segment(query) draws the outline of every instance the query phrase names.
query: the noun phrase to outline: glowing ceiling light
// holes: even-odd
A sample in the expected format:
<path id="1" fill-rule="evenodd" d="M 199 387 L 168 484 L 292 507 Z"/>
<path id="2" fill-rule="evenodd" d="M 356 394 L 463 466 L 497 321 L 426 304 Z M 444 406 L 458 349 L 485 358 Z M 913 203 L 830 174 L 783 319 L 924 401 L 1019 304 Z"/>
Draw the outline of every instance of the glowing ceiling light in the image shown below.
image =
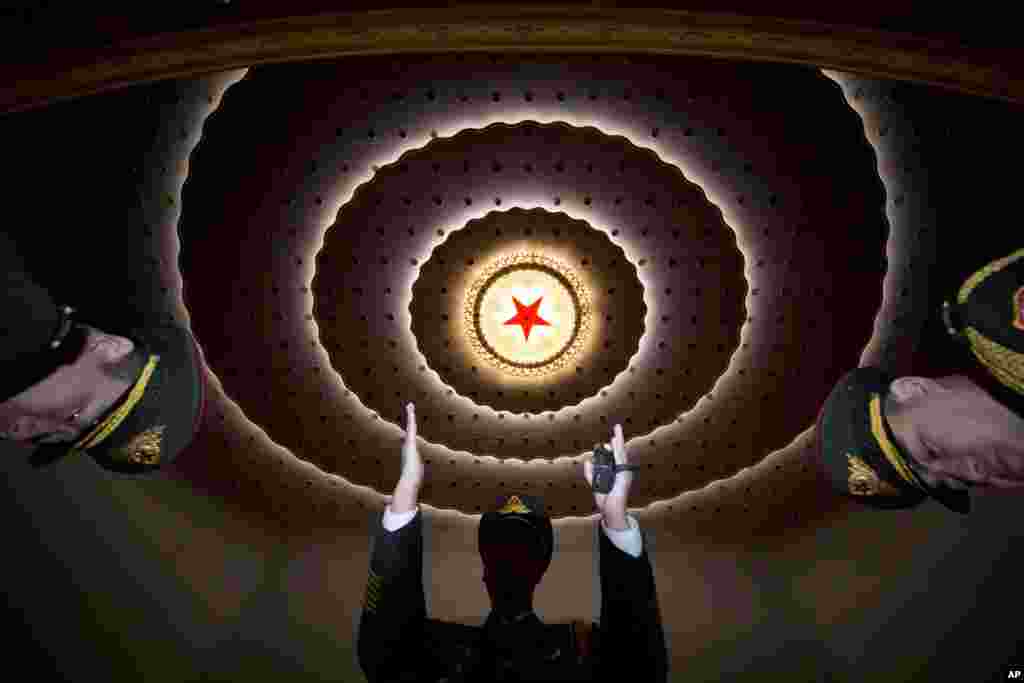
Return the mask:
<path id="1" fill-rule="evenodd" d="M 576 358 L 584 347 L 592 331 L 591 306 L 588 292 L 579 277 L 558 260 L 536 253 L 520 253 L 499 258 L 487 266 L 468 288 L 464 306 L 465 330 L 474 353 L 484 361 L 504 372 L 519 377 L 539 377 L 562 369 Z"/>

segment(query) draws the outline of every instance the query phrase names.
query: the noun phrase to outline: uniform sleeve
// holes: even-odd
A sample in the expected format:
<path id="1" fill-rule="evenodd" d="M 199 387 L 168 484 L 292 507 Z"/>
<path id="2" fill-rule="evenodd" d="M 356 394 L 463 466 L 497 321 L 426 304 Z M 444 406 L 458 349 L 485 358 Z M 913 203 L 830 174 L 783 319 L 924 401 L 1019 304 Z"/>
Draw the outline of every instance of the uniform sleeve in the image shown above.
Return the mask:
<path id="1" fill-rule="evenodd" d="M 393 513 L 389 505 L 386 506 L 382 521 L 382 525 L 384 529 L 390 532 L 395 531 L 408 524 L 416 515 L 419 510 L 418 506 L 413 510 L 403 513 Z"/>
<path id="2" fill-rule="evenodd" d="M 7 370 L 16 366 L 38 349 L 25 347 L 31 339 L 40 346 L 51 340 L 49 336 L 55 332 L 59 319 L 56 305 L 49 291 L 34 280 L 26 271 L 19 247 L 6 233 L 0 231 L 0 337 L 5 343 L 0 344 L 0 366 Z M 34 319 L 38 324 L 38 330 L 23 330 L 26 320 Z M 20 342 L 12 342 L 20 336 L 18 332 L 31 335 L 22 338 Z"/>
<path id="3" fill-rule="evenodd" d="M 602 530 L 616 547 L 636 558 L 642 554 L 643 546 L 643 540 L 639 529 L 639 525 L 633 517 L 627 516 L 628 529 L 624 530 L 614 530 L 606 527 L 602 518 L 600 523 Z"/>
<path id="4" fill-rule="evenodd" d="M 83 320 L 101 329 L 114 330 L 125 326 L 146 327 L 167 323 L 174 318 L 170 290 L 162 275 L 164 256 L 160 240 L 151 238 L 148 231 L 155 232 L 144 220 L 136 181 L 126 173 L 110 183 L 103 210 L 108 220 L 105 230 L 86 241 L 76 240 L 74 253 L 79 256 L 72 262 L 65 263 L 65 273 L 91 273 L 91 277 L 57 278 L 65 290 L 63 294 L 81 313 Z M 110 300 L 117 300 L 117 306 L 110 306 Z"/>
<path id="5" fill-rule="evenodd" d="M 0 330 L 4 330 L 4 326 L 23 324 L 19 319 L 47 306 L 55 308 L 56 304 L 49 290 L 38 282 L 28 270 L 19 245 L 5 232 L 0 232 L 0 285 L 4 288 L 0 293 Z"/>
<path id="6" fill-rule="evenodd" d="M 375 534 L 365 598 L 357 636 L 357 654 L 361 668 L 370 683 L 415 680 L 426 615 L 422 565 L 423 561 L 422 516 L 418 507 L 413 512 L 395 516 L 387 509 Z M 411 515 L 402 525 L 394 520 Z"/>
<path id="7" fill-rule="evenodd" d="M 156 318 L 165 320 L 174 309 L 170 288 L 160 275 L 173 265 L 160 262 L 163 254 L 160 225 L 147 223 L 142 211 L 142 176 L 159 174 L 159 170 L 144 167 L 145 151 L 151 147 L 160 112 L 135 93 L 122 96 L 113 94 L 65 102 L 27 116 L 18 115 L 8 150 L 20 171 L 7 190 L 25 215 L 34 216 L 35 220 L 13 222 L 8 228 L 21 249 L 26 269 L 34 280 L 47 288 L 58 305 L 70 305 L 79 311 L 78 318 L 101 329 L 146 326 Z M 117 135 L 119 144 L 110 144 L 110 135 Z"/>
<path id="8" fill-rule="evenodd" d="M 658 604 L 653 572 L 638 523 L 631 515 L 627 515 L 628 531 L 617 532 L 606 529 L 599 533 L 601 608 L 598 645 L 595 654 L 603 680 L 628 680 L 632 683 L 661 683 L 667 680 L 667 649 Z M 631 548 L 639 549 L 638 555 L 632 555 Z"/>

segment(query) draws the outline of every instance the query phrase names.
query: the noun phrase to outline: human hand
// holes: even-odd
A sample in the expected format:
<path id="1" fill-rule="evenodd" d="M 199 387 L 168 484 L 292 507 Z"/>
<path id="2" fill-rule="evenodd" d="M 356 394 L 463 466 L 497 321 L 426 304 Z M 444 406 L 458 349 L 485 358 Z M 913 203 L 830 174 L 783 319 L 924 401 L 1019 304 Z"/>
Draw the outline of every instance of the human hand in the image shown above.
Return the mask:
<path id="1" fill-rule="evenodd" d="M 616 472 L 614 484 L 610 492 L 606 494 L 594 492 L 595 504 L 604 517 L 609 527 L 614 528 L 624 528 L 626 524 L 626 505 L 629 491 L 633 477 L 633 472 L 628 470 Z M 616 466 L 628 464 L 628 459 L 621 425 L 617 424 L 614 428 L 611 445 Z M 584 462 L 584 476 L 588 484 L 593 490 L 593 464 L 591 455 Z"/>
<path id="2" fill-rule="evenodd" d="M 424 476 L 424 466 L 418 450 L 417 439 L 417 428 L 414 403 L 409 402 L 406 407 L 407 421 L 406 434 L 402 449 L 402 469 L 400 481 L 403 481 L 418 488 L 422 483 Z"/>

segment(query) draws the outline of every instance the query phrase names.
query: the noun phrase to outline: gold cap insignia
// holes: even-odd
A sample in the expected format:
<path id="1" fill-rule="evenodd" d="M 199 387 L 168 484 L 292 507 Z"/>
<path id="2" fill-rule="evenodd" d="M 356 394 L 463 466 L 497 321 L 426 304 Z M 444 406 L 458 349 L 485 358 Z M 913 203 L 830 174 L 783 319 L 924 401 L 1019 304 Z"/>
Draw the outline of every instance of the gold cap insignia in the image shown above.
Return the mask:
<path id="1" fill-rule="evenodd" d="M 513 494 L 504 506 L 497 511 L 499 514 L 518 513 L 528 514 L 532 511 L 523 504 L 519 497 Z"/>
<path id="2" fill-rule="evenodd" d="M 1015 328 L 1024 331 L 1024 287 L 1021 287 L 1016 293 L 1014 297 L 1014 320 L 1013 324 Z"/>
<path id="3" fill-rule="evenodd" d="M 900 495 L 899 489 L 879 478 L 876 472 L 872 469 L 860 458 L 851 454 L 847 454 L 849 472 L 848 487 L 851 494 L 863 496 L 883 495 L 888 496 Z"/>
<path id="4" fill-rule="evenodd" d="M 166 427 L 161 425 L 147 430 L 135 436 L 117 451 L 120 457 L 136 464 L 155 465 L 159 463 L 161 456 L 162 435 Z"/>

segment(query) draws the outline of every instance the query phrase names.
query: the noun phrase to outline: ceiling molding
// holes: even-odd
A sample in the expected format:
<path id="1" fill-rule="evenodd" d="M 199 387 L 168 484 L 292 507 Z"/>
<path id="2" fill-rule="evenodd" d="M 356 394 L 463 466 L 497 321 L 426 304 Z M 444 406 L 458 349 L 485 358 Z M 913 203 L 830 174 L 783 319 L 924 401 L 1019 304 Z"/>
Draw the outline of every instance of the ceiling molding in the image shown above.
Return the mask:
<path id="1" fill-rule="evenodd" d="M 883 78 L 927 83 L 967 93 L 1018 102 L 1024 101 L 1024 79 L 1017 61 L 1009 59 L 1011 51 L 953 45 L 949 40 L 801 20 L 660 9 L 629 10 L 588 6 L 535 7 L 474 6 L 453 8 L 402 9 L 292 17 L 210 27 L 120 41 L 103 48 L 53 51 L 44 62 L 31 64 L 7 62 L 0 71 L 0 110 L 8 112 L 38 107 L 51 102 L 157 80 L 186 77 L 261 64 L 338 58 L 353 55 L 499 51 L 510 52 L 628 53 L 694 55 L 738 60 L 797 63 Z"/>

